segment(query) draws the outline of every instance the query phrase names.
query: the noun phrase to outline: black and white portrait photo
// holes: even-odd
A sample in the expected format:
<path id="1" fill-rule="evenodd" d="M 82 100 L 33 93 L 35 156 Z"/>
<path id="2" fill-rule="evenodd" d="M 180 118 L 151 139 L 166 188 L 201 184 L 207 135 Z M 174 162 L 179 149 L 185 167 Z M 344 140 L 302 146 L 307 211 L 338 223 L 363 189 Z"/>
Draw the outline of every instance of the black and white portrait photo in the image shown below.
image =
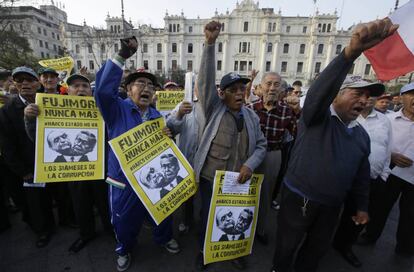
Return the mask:
<path id="1" fill-rule="evenodd" d="M 168 149 L 162 153 L 136 172 L 134 174 L 145 193 L 153 204 L 157 203 L 160 199 L 164 197 L 189 175 L 187 171 L 174 154 L 171 149 Z"/>
<path id="2" fill-rule="evenodd" d="M 96 149 L 98 130 L 96 129 L 71 129 L 67 128 L 63 129 L 47 128 L 46 127 L 45 132 L 44 147 L 45 145 L 44 156 L 44 162 L 47 163 L 60 162 L 58 163 L 67 162 L 88 162 L 97 161 L 97 147 Z"/>
<path id="3" fill-rule="evenodd" d="M 221 207 L 216 207 L 214 219 L 215 219 L 215 224 L 213 224 L 212 238 L 211 242 L 232 241 L 243 240 L 250 237 L 253 218 L 255 207 L 241 207 L 223 206 L 219 206 Z"/>

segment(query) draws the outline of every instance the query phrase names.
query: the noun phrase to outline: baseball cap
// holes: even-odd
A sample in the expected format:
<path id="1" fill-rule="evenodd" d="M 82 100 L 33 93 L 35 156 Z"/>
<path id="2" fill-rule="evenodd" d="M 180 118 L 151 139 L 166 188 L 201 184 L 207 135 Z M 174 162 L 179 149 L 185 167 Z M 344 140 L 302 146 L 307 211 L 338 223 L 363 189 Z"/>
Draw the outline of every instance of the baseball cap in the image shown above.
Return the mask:
<path id="1" fill-rule="evenodd" d="M 403 93 L 409 92 L 414 90 L 414 82 L 410 83 L 402 87 L 400 91 L 400 94 L 405 94 Z"/>
<path id="2" fill-rule="evenodd" d="M 67 84 L 70 85 L 74 82 L 73 81 L 78 79 L 84 81 L 88 83 L 90 83 L 90 80 L 86 77 L 80 74 L 72 74 L 66 81 Z"/>
<path id="3" fill-rule="evenodd" d="M 155 76 L 155 75 L 152 74 L 144 71 L 140 71 L 129 74 L 125 79 L 124 82 L 125 86 L 127 85 L 138 78 L 142 77 L 147 78 L 152 82 L 154 86 L 157 85 L 157 80 Z"/>
<path id="4" fill-rule="evenodd" d="M 391 100 L 392 98 L 393 97 L 389 94 L 385 93 L 383 94 L 377 98 L 377 100 L 386 99 Z"/>
<path id="5" fill-rule="evenodd" d="M 59 76 L 59 73 L 55 72 L 57 71 L 52 68 L 44 67 L 43 67 L 39 69 L 38 74 L 41 75 L 47 73 L 53 74 L 57 76 Z"/>
<path id="6" fill-rule="evenodd" d="M 165 83 L 163 87 L 164 89 L 170 86 L 178 87 L 180 86 L 176 83 L 172 81 L 167 81 L 169 82 Z"/>
<path id="7" fill-rule="evenodd" d="M 34 70 L 28 67 L 22 66 L 20 67 L 18 67 L 13 70 L 12 75 L 13 79 L 19 74 L 27 74 L 33 77 L 37 80 L 38 80 L 38 76 L 34 71 Z"/>
<path id="8" fill-rule="evenodd" d="M 251 81 L 249 80 L 251 79 L 241 77 L 240 75 L 233 72 L 232 72 L 223 76 L 222 78 L 219 86 L 220 90 L 224 90 L 229 86 L 237 82 L 243 82 L 241 83 L 246 84 Z"/>
<path id="9" fill-rule="evenodd" d="M 359 89 L 363 89 L 361 88 L 368 89 L 370 92 L 370 96 L 376 97 L 380 96 L 384 93 L 385 89 L 385 87 L 383 84 L 375 82 L 370 82 L 366 80 L 362 79 L 362 77 L 353 75 L 347 75 L 340 89 L 341 90 L 346 88 Z"/>

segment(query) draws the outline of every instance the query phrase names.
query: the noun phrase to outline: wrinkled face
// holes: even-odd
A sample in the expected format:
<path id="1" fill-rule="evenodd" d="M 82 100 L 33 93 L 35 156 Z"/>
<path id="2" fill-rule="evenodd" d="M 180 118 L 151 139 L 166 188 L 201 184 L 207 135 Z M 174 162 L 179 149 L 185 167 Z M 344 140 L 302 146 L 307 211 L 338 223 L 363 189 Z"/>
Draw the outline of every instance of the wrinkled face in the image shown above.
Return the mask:
<path id="1" fill-rule="evenodd" d="M 388 108 L 390 104 L 390 100 L 385 98 L 381 99 L 380 99 L 376 101 L 375 108 L 381 111 L 381 112 L 385 112 Z"/>
<path id="2" fill-rule="evenodd" d="M 172 181 L 177 177 L 179 170 L 180 169 L 178 164 L 174 159 L 170 158 L 163 158 L 160 160 L 161 168 L 165 178 L 167 179 L 168 183 Z"/>
<path id="3" fill-rule="evenodd" d="M 239 215 L 239 216 L 236 223 L 235 229 L 240 233 L 242 233 L 246 231 L 249 227 L 252 221 L 252 215 L 245 211 L 242 211 Z"/>
<path id="4" fill-rule="evenodd" d="M 356 119 L 365 107 L 369 96 L 369 89 L 355 89 L 347 88 L 340 91 L 334 101 L 333 104 L 335 110 L 344 123 L 348 123 Z"/>
<path id="5" fill-rule="evenodd" d="M 79 96 L 92 96 L 92 91 L 89 83 L 83 80 L 80 79 L 76 79 L 72 81 L 71 84 L 68 89 L 68 95 Z"/>
<path id="6" fill-rule="evenodd" d="M 261 87 L 263 99 L 264 104 L 276 102 L 279 98 L 282 91 L 281 86 L 281 77 L 277 75 L 271 74 L 269 74 L 262 80 Z"/>
<path id="7" fill-rule="evenodd" d="M 154 89 L 154 85 L 153 85 L 151 80 L 147 78 L 141 77 L 139 78 L 127 85 L 128 95 L 135 104 L 142 109 L 145 109 L 149 107 L 153 100 L 154 93 L 155 93 Z"/>
<path id="8" fill-rule="evenodd" d="M 158 172 L 153 168 L 151 167 L 146 177 L 146 179 L 147 183 L 151 189 L 159 188 L 163 187 L 166 182 L 163 174 L 159 172 Z"/>
<path id="9" fill-rule="evenodd" d="M 402 102 L 405 113 L 412 115 L 414 114 L 414 90 L 407 92 L 402 95 L 401 98 L 401 102 Z"/>
<path id="10" fill-rule="evenodd" d="M 14 76 L 14 82 L 19 94 L 24 98 L 30 101 L 34 101 L 35 96 L 37 90 L 39 86 L 39 83 L 37 79 L 30 75 L 25 73 L 21 73 Z"/>
<path id="11" fill-rule="evenodd" d="M 54 131 L 48 135 L 48 140 L 49 144 L 52 149 L 53 150 L 63 155 L 71 155 L 72 153 L 72 145 L 67 134 L 65 132 L 59 131 Z"/>
<path id="12" fill-rule="evenodd" d="M 50 73 L 45 73 L 40 75 L 40 83 L 42 84 L 46 91 L 56 92 L 58 81 L 58 77 L 56 74 Z"/>
<path id="13" fill-rule="evenodd" d="M 240 111 L 242 106 L 243 106 L 244 100 L 244 94 L 246 90 L 246 85 L 241 82 L 235 82 L 226 88 L 223 92 L 223 100 L 224 102 L 231 111 Z"/>
<path id="14" fill-rule="evenodd" d="M 221 230 L 227 234 L 232 234 L 234 233 L 235 221 L 232 211 L 227 209 L 222 209 L 217 213 L 216 220 L 217 225 Z"/>
<path id="15" fill-rule="evenodd" d="M 81 132 L 76 137 L 73 146 L 73 154 L 76 155 L 84 155 L 90 152 L 94 149 L 96 142 L 94 138 L 93 137 Z"/>

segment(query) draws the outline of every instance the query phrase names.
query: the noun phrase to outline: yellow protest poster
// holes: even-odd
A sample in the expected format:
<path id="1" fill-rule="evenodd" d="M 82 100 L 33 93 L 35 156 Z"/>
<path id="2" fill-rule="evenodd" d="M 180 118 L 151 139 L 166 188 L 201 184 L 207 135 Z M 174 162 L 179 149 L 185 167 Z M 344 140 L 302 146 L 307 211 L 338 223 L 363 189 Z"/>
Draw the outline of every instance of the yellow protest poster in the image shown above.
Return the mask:
<path id="1" fill-rule="evenodd" d="M 74 66 L 74 60 L 70 57 L 62 57 L 64 58 L 54 59 L 48 59 L 39 61 L 39 64 L 43 67 L 51 68 L 55 70 L 59 73 L 59 77 L 60 81 L 65 82 L 70 75 L 71 72 Z"/>
<path id="2" fill-rule="evenodd" d="M 104 121 L 97 107 L 93 97 L 59 95 L 38 93 L 36 96 L 36 104 L 39 106 L 40 114 L 37 119 L 36 136 L 36 145 L 35 164 L 34 183 L 40 183 L 74 181 L 83 181 L 104 179 L 105 164 L 104 159 L 105 140 Z"/>
<path id="3" fill-rule="evenodd" d="M 0 96 L 6 96 L 4 95 L 6 95 L 6 92 L 1 90 L 0 91 Z M 4 107 L 3 99 L 2 101 L 1 97 L 0 98 L 0 109 L 3 105 Z"/>
<path id="4" fill-rule="evenodd" d="M 154 120 L 145 122 L 140 125 L 113 139 L 109 143 L 116 156 L 125 175 L 129 183 L 148 211 L 156 223 L 159 224 L 167 217 L 173 213 L 179 206 L 189 198 L 194 195 L 197 189 L 195 182 L 195 177 L 194 172 L 189 163 L 172 140 L 162 133 L 162 128 L 166 126 L 163 118 L 159 118 Z"/>
<path id="5" fill-rule="evenodd" d="M 204 247 L 204 264 L 234 259 L 251 254 L 254 240 L 259 206 L 260 190 L 263 179 L 263 175 L 253 174 L 252 178 L 243 184 L 237 183 L 238 172 L 216 171 L 206 231 Z"/>
<path id="6" fill-rule="evenodd" d="M 156 107 L 159 112 L 164 116 L 165 116 L 171 112 L 177 105 L 183 101 L 185 96 L 185 92 L 183 90 L 179 91 L 158 91 L 156 94 Z"/>

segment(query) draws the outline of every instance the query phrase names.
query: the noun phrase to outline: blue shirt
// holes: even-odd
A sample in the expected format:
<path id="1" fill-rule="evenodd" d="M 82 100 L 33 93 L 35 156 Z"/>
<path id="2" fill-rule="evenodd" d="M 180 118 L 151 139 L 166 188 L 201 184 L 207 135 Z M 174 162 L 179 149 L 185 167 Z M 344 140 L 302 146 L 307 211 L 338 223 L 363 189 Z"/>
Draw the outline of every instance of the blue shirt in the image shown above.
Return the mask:
<path id="1" fill-rule="evenodd" d="M 120 85 L 123 71 L 121 67 L 123 66 L 115 60 L 114 61 L 108 60 L 102 67 L 97 74 L 94 96 L 98 107 L 105 121 L 108 133 L 109 140 L 114 138 L 143 123 L 144 121 L 139 109 L 130 98 L 124 100 L 119 97 L 118 92 L 118 88 Z M 108 158 L 108 177 L 107 182 L 113 185 L 124 189 L 128 184 L 127 180 L 112 149 L 110 148 Z M 149 106 L 148 111 L 148 120 L 152 120 L 161 117 L 161 114 L 155 109 Z"/>

